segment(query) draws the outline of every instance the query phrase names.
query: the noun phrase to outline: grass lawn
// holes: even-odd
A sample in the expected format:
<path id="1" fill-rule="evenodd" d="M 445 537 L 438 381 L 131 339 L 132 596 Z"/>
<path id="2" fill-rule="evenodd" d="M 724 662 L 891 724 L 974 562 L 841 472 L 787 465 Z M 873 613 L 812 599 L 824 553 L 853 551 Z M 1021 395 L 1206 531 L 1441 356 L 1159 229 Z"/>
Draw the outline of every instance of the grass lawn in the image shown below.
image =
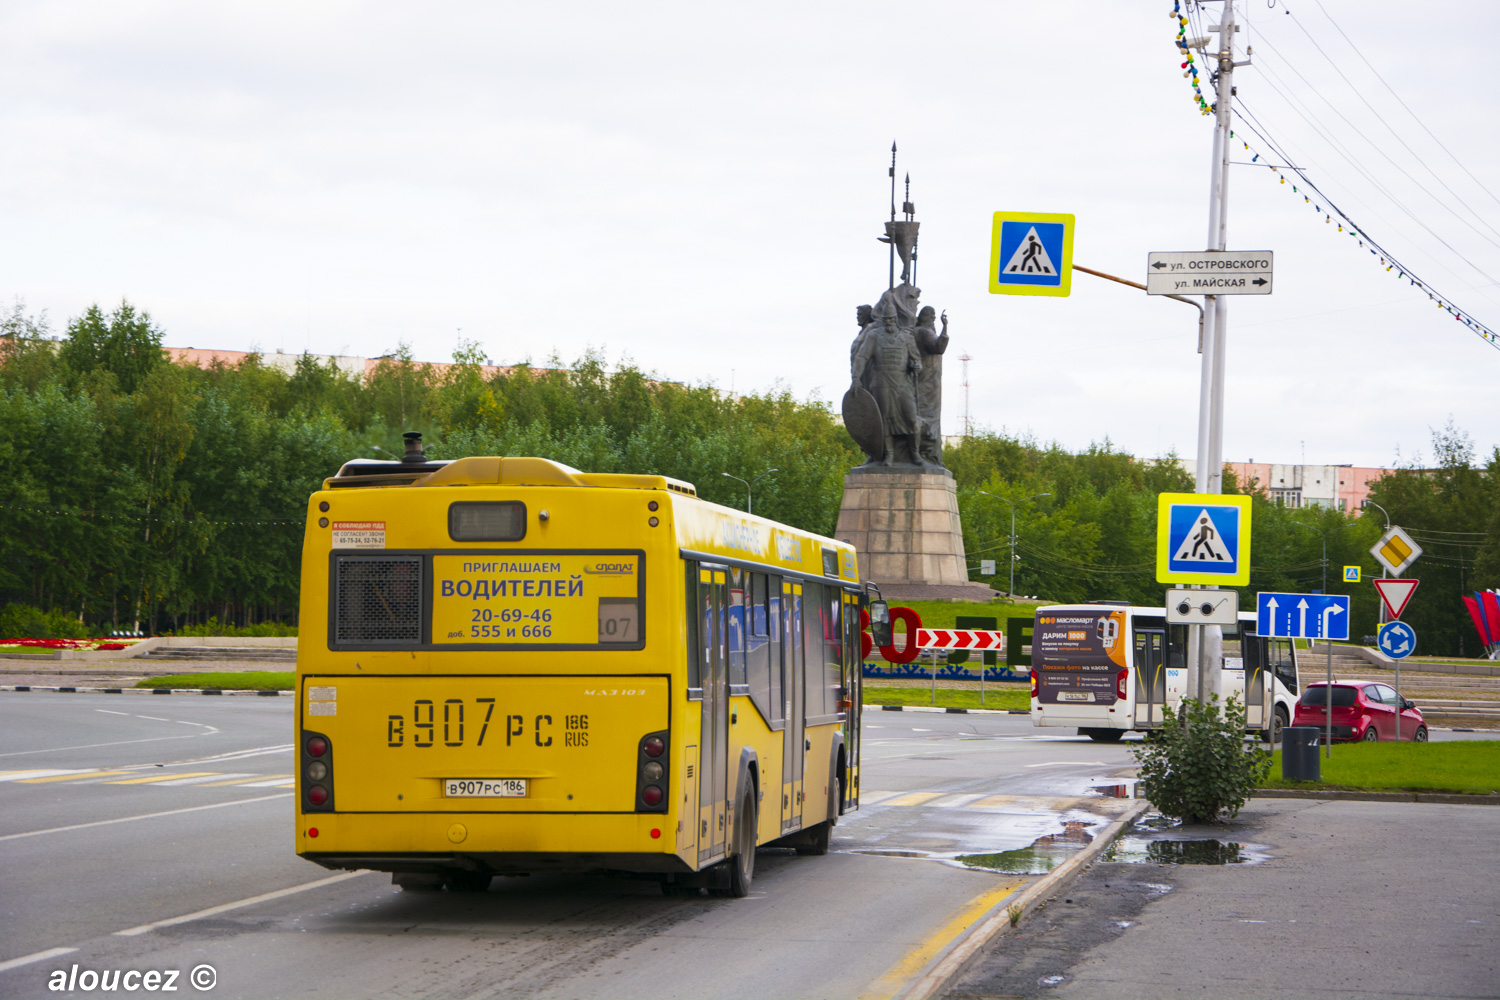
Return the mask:
<path id="1" fill-rule="evenodd" d="M 145 679 L 137 683 L 136 688 L 183 688 L 237 690 L 290 690 L 295 688 L 294 672 L 260 671 L 205 673 L 170 675 Z"/>
<path id="2" fill-rule="evenodd" d="M 981 706 L 978 687 L 971 689 L 938 688 L 936 692 L 936 706 L 1000 710 L 1027 710 L 1030 704 L 1029 685 L 1003 688 L 988 685 L 984 702 Z M 934 704 L 931 688 L 925 687 L 895 687 L 873 685 L 867 678 L 863 693 L 864 703 L 868 705 L 893 705 L 930 706 Z"/>
<path id="3" fill-rule="evenodd" d="M 1320 753 L 1321 782 L 1284 781 L 1281 777 L 1281 752 L 1275 751 L 1270 775 L 1262 787 L 1297 789 L 1343 789 L 1381 791 L 1412 791 L 1490 794 L 1500 793 L 1500 741 L 1466 740 L 1422 744 L 1406 742 L 1334 744 L 1331 758 Z"/>

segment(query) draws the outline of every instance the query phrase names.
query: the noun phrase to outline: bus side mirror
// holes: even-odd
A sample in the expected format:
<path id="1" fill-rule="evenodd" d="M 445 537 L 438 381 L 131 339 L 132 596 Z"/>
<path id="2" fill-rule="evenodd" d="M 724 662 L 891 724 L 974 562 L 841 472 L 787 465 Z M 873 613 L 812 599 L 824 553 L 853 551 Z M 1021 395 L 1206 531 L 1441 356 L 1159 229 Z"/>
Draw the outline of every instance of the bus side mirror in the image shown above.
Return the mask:
<path id="1" fill-rule="evenodd" d="M 888 604 L 880 599 L 869 604 L 868 611 L 870 622 L 870 629 L 874 645 L 878 648 L 890 646 L 893 642 L 893 637 Z"/>

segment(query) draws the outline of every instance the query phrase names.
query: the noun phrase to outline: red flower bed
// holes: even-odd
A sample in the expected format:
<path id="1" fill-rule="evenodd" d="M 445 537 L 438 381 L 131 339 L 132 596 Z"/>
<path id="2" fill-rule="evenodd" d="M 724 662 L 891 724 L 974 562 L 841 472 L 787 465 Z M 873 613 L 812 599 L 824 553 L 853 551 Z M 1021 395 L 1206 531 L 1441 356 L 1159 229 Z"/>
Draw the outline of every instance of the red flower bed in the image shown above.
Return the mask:
<path id="1" fill-rule="evenodd" d="M 128 648 L 126 644 L 101 637 L 96 639 L 46 639 L 18 638 L 0 639 L 0 645 L 11 645 L 50 650 L 76 650 L 80 649 L 121 650 Z"/>

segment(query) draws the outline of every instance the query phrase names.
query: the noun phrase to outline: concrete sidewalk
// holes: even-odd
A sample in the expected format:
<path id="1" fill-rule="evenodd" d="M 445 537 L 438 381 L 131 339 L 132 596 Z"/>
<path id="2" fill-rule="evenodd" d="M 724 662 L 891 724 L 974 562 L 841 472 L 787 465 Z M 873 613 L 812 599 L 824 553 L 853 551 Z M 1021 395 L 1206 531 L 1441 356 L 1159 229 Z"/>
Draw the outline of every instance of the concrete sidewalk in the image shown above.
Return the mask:
<path id="1" fill-rule="evenodd" d="M 1163 998 L 1273 998 L 1500 997 L 1500 809 L 1463 805 L 1255 798 L 1227 827 L 1181 827 L 1152 835 L 1173 839 L 1208 838 L 1254 846 L 1268 856 L 1262 863 L 1213 866 L 1097 862 L 1008 934 L 994 941 L 945 992 L 948 997 Z"/>

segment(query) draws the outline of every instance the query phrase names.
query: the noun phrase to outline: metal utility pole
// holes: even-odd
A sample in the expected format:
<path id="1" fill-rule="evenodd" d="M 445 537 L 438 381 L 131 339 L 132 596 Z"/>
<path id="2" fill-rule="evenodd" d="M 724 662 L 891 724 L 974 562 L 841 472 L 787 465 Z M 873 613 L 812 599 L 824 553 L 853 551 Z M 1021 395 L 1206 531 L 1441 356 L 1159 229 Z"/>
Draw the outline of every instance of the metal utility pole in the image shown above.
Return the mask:
<path id="1" fill-rule="evenodd" d="M 1200 390 L 1200 406 L 1196 460 L 1196 493 L 1203 494 L 1222 493 L 1223 402 L 1227 323 L 1226 296 L 1208 294 L 1205 298 Z M 1238 28 L 1234 21 L 1233 0 L 1225 0 L 1221 24 L 1209 29 L 1219 35 L 1214 74 L 1217 96 L 1211 175 L 1207 250 L 1227 250 L 1227 212 L 1231 101 L 1234 95 L 1233 72 L 1236 65 L 1233 56 L 1233 38 Z M 1202 701 L 1206 693 L 1218 693 L 1218 666 L 1222 645 L 1222 629 L 1218 626 L 1195 626 L 1190 632 L 1189 662 L 1196 666 L 1188 695 Z"/>
<path id="2" fill-rule="evenodd" d="M 1009 557 L 1010 565 L 1008 596 L 1014 598 L 1014 566 L 1017 558 L 1015 553 L 1016 541 L 1016 505 L 1006 498 L 997 496 L 982 490 L 977 492 L 1006 503 L 1010 507 L 1011 515 L 1011 523 Z M 1051 496 L 1050 492 L 1022 498 L 1018 503 L 1024 503 L 1041 498 Z"/>

